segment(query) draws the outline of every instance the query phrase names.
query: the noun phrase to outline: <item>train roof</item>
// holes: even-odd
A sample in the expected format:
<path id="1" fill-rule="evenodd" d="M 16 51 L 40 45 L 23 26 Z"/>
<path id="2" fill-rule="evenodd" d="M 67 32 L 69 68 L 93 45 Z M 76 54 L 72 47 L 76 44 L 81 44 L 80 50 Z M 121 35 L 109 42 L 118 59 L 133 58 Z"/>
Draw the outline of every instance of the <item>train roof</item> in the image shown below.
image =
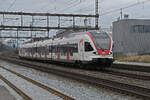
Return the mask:
<path id="1" fill-rule="evenodd" d="M 38 47 L 43 45 L 49 45 L 48 43 L 52 42 L 54 39 L 56 42 L 57 40 L 70 39 L 70 38 L 75 38 L 77 36 L 85 35 L 86 33 L 90 32 L 91 33 L 92 32 L 93 33 L 94 32 L 94 33 L 97 32 L 97 31 L 93 30 L 93 31 L 86 31 L 86 32 L 76 32 L 76 33 L 72 33 L 66 36 L 68 36 L 58 37 L 58 38 L 48 39 L 48 40 L 41 40 L 41 41 L 37 41 L 32 43 L 27 43 L 27 44 L 25 44 L 23 46 L 21 46 L 21 48 L 36 47 L 36 46 Z M 104 33 L 103 31 L 98 31 L 98 32 L 100 32 L 100 33 Z M 106 32 L 105 33 L 106 33 Z"/>

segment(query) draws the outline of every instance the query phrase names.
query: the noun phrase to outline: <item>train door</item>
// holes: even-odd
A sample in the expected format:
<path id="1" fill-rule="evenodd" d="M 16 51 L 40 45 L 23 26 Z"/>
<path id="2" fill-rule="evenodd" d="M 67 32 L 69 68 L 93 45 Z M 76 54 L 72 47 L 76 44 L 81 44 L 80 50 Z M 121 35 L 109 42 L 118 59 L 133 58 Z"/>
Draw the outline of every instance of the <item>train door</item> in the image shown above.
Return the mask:
<path id="1" fill-rule="evenodd" d="M 41 55 L 42 51 L 40 50 L 42 50 L 41 46 L 39 47 L 40 51 L 40 60 L 42 56 Z"/>
<path id="2" fill-rule="evenodd" d="M 50 49 L 51 55 L 50 53 L 51 59 L 52 61 L 53 57 L 53 51 L 54 47 L 53 49 L 53 43 L 50 44 L 51 51 Z"/>
<path id="3" fill-rule="evenodd" d="M 69 58 L 69 44 L 68 42 L 66 48 L 67 46 L 67 57 L 66 55 L 67 58 L 65 59 L 69 60 L 70 56 Z"/>
<path id="4" fill-rule="evenodd" d="M 55 46 L 52 40 L 51 49 L 51 60 L 55 59 L 54 58 Z"/>
<path id="5" fill-rule="evenodd" d="M 51 59 L 52 57 L 52 52 L 51 45 L 52 44 L 48 45 L 48 59 Z"/>
<path id="6" fill-rule="evenodd" d="M 35 49 L 36 57 L 38 60 L 38 55 L 37 44 L 36 45 Z"/>
<path id="7" fill-rule="evenodd" d="M 45 47 L 45 59 L 47 59 L 47 58 L 48 50 L 47 52 L 48 48 L 47 50 L 47 44 Z"/>
<path id="8" fill-rule="evenodd" d="M 93 48 L 91 45 L 91 43 L 87 41 L 84 42 L 84 47 L 85 59 L 83 60 L 91 60 L 90 57 L 94 49 Z"/>
<path id="9" fill-rule="evenodd" d="M 33 52 L 34 54 L 33 47 L 31 47 L 32 55 L 32 59 L 33 57 Z"/>
<path id="10" fill-rule="evenodd" d="M 57 48 L 57 58 L 59 61 L 60 57 L 60 45 L 58 43 Z"/>
<path id="11" fill-rule="evenodd" d="M 82 38 L 79 43 L 79 52 L 80 60 L 84 60 L 84 42 Z"/>

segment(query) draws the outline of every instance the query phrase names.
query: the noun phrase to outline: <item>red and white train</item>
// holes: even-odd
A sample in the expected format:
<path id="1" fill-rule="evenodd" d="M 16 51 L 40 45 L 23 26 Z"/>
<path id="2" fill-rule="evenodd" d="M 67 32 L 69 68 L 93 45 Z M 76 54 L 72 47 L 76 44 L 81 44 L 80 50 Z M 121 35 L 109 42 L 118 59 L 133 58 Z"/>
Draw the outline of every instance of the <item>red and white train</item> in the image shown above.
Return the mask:
<path id="1" fill-rule="evenodd" d="M 71 63 L 75 64 L 82 65 L 92 64 L 91 68 L 93 65 L 97 65 L 99 68 L 103 68 L 108 67 L 112 64 L 113 60 L 113 56 L 112 47 L 113 43 L 112 39 L 106 32 L 94 31 L 90 31 L 88 32 L 83 32 L 73 33 L 68 36 L 59 38 L 55 38 L 37 42 L 29 43 L 22 45 L 19 49 L 19 56 L 23 58 L 38 60 L 55 61 L 63 63 Z"/>

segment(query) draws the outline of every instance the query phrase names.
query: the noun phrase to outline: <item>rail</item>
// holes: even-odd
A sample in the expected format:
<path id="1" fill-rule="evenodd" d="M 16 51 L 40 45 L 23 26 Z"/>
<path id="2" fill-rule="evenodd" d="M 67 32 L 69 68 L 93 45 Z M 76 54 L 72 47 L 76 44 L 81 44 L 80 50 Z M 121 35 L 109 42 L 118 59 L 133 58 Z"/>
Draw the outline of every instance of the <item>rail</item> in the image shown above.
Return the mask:
<path id="1" fill-rule="evenodd" d="M 29 82 L 33 83 L 33 84 L 46 90 L 49 92 L 58 96 L 65 100 L 76 100 L 74 98 L 67 96 L 67 95 L 60 92 L 45 85 L 34 80 L 32 80 L 32 79 L 22 75 L 9 69 L 2 66 L 0 66 L 0 68 L 2 68 L 18 76 L 19 77 L 24 79 L 28 81 Z M 11 84 L 9 86 L 16 90 L 16 92 L 20 94 L 22 96 L 27 100 L 33 100 L 29 97 L 19 89 L 16 87 L 2 76 L 1 74 L 0 77 L 0 78 L 8 84 Z"/>

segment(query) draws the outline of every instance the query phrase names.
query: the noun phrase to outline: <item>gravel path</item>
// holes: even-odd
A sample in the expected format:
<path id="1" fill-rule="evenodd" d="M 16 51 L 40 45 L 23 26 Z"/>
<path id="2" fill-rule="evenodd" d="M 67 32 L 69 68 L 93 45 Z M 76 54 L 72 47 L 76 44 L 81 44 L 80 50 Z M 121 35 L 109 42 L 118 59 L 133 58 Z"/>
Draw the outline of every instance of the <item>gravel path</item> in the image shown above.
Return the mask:
<path id="1" fill-rule="evenodd" d="M 17 66 L 19 65 L 9 64 L 2 61 L 0 61 L 0 65 L 4 65 L 8 68 L 21 74 L 31 78 L 37 81 L 41 82 L 50 87 L 60 91 L 69 95 L 70 96 L 71 96 L 78 100 L 139 100 L 136 98 L 132 97 L 118 93 L 110 91 L 111 90 L 106 90 L 102 88 L 99 88 L 95 86 L 92 86 L 88 84 L 79 83 L 78 81 L 72 80 L 58 76 L 57 76 L 50 74 L 44 73 L 33 69 Z M 44 99 L 42 100 L 46 100 L 48 99 Z"/>
<path id="2" fill-rule="evenodd" d="M 114 71 L 123 72 L 131 74 L 142 75 L 149 76 L 150 78 L 150 73 L 146 72 L 133 71 L 126 70 L 120 69 L 110 68 L 107 70 Z"/>
<path id="3" fill-rule="evenodd" d="M 139 67 L 142 66 L 150 67 L 150 63 L 146 63 L 138 62 L 121 62 L 115 61 L 114 64 L 120 64 L 133 65 L 139 65 Z"/>

